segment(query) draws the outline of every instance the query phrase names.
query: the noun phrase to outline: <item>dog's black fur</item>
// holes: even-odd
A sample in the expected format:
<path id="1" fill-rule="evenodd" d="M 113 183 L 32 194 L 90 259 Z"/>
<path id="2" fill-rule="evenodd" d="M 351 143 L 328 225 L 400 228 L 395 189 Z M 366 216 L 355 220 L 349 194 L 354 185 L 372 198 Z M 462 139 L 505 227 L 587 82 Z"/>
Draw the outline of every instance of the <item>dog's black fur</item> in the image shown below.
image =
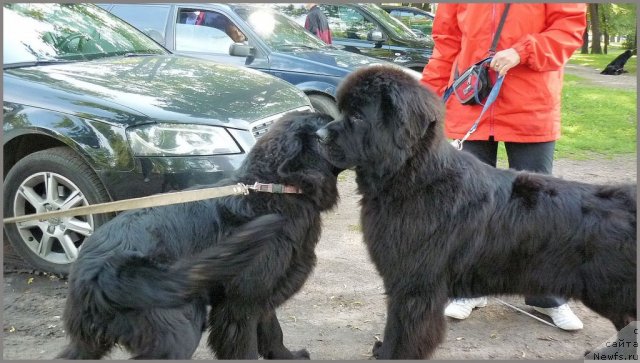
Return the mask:
<path id="1" fill-rule="evenodd" d="M 632 50 L 626 50 L 626 51 L 617 56 L 612 62 L 610 62 L 600 74 L 609 75 L 619 75 L 623 73 L 628 73 L 624 70 L 624 66 L 629 59 L 630 59 L 633 54 Z"/>
<path id="2" fill-rule="evenodd" d="M 445 331 L 444 307 L 449 297 L 474 297 L 495 294 L 552 295 L 579 299 L 587 306 L 612 321 L 618 330 L 636 318 L 636 185 L 593 185 L 560 179 L 545 175 L 492 168 L 468 153 L 458 151 L 449 144 L 443 133 L 443 105 L 440 99 L 403 71 L 394 67 L 378 66 L 359 70 L 346 77 L 338 91 L 338 103 L 342 116 L 318 131 L 326 157 L 340 168 L 355 168 L 358 188 L 362 198 L 361 222 L 368 251 L 383 279 L 388 299 L 388 314 L 383 343 L 377 342 L 373 354 L 381 359 L 420 359 L 429 357 L 443 339 Z"/>
<path id="3" fill-rule="evenodd" d="M 300 187 L 304 194 L 280 194 L 258 193 L 124 212 L 100 228 L 85 242 L 69 276 L 69 292 L 64 313 L 64 324 L 71 341 L 58 358 L 79 359 L 99 359 L 118 343 L 139 359 L 189 359 L 194 352 L 207 325 L 209 329 L 209 346 L 219 359 L 254 359 L 260 356 L 271 359 L 310 358 L 306 350 L 291 352 L 283 345 L 281 329 L 275 313 L 276 308 L 300 289 L 315 265 L 316 259 L 314 250 L 321 232 L 320 213 L 333 207 L 338 201 L 337 175 L 340 171 L 321 157 L 315 132 L 332 119 L 327 116 L 305 111 L 284 116 L 257 142 L 234 177 L 218 185 L 277 183 Z M 207 304 L 212 307 L 206 324 Z"/>

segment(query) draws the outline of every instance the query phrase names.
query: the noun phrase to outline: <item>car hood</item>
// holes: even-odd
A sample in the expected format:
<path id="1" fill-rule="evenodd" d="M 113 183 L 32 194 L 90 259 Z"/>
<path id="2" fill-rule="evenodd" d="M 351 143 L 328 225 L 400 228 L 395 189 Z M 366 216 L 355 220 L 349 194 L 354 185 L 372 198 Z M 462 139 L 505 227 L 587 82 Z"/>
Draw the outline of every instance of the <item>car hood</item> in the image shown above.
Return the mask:
<path id="1" fill-rule="evenodd" d="M 221 125 L 247 129 L 247 123 L 309 104 L 308 99 L 298 90 L 288 83 L 254 70 L 185 57 L 164 56 L 120 57 L 94 61 L 23 68 L 5 69 L 4 86 L 6 100 L 75 115 L 128 125 L 133 125 L 153 121 L 161 121 Z"/>
<path id="2" fill-rule="evenodd" d="M 358 68 L 366 65 L 388 63 L 381 60 L 337 49 L 328 47 L 320 49 L 298 48 L 290 48 L 286 50 L 278 50 L 271 53 L 270 58 L 271 69 L 276 70 L 299 71 L 297 72 L 314 73 L 338 77 L 343 77 L 347 74 Z"/>

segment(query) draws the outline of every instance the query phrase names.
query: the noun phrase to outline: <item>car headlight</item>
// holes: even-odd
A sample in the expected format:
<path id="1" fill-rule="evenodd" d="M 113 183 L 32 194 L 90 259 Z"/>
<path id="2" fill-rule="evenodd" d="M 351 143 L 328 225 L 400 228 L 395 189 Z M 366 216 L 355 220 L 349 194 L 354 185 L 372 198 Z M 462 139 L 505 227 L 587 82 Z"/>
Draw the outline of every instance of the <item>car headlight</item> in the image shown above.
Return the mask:
<path id="1" fill-rule="evenodd" d="M 231 154 L 242 152 L 240 148 L 225 128 L 221 127 L 198 125 L 159 123 L 161 124 L 151 124 L 133 128 L 127 130 L 130 145 L 135 156 L 175 156 L 198 155 Z"/>

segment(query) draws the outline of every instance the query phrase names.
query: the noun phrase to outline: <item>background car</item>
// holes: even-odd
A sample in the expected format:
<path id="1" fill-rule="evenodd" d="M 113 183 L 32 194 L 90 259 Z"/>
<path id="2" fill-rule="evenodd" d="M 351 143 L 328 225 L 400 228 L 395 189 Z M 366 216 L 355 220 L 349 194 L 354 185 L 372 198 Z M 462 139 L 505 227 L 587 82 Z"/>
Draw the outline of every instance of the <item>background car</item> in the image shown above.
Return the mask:
<path id="1" fill-rule="evenodd" d="M 418 8 L 407 6 L 381 5 L 380 7 L 386 11 L 392 16 L 398 19 L 410 28 L 415 33 L 420 37 L 427 36 L 431 36 L 433 23 L 435 16 L 433 13 Z"/>
<path id="2" fill-rule="evenodd" d="M 314 108 L 337 118 L 338 112 L 335 102 L 335 90 L 340 81 L 348 74 L 359 67 L 383 62 L 379 60 L 330 47 L 292 20 L 264 6 L 201 3 L 145 4 L 122 4 L 99 5 L 148 34 L 174 53 L 215 60 L 222 63 L 241 65 L 271 74 L 295 85 L 307 94 Z"/>
<path id="3" fill-rule="evenodd" d="M 377 5 L 368 3 L 354 4 L 344 3 L 346 4 L 323 4 L 319 5 L 328 17 L 335 47 L 349 51 L 386 60 L 405 67 L 421 72 L 431 56 L 433 48 L 433 40 L 429 37 L 418 37 L 405 25 L 397 19 L 391 16 Z"/>
<path id="4" fill-rule="evenodd" d="M 100 8 L 87 4 L 32 4 L 4 4 L 3 72 L 3 112 L 4 216 L 8 217 L 69 208 L 181 189 L 198 184 L 210 184 L 227 177 L 238 168 L 256 140 L 284 113 L 311 108 L 308 98 L 297 88 L 275 77 L 249 69 L 192 58 L 173 55 L 141 32 Z M 84 241 L 94 229 L 108 220 L 111 215 L 95 214 L 4 225 L 6 236 L 16 252 L 34 267 L 43 271 L 64 274 L 75 259 Z"/>

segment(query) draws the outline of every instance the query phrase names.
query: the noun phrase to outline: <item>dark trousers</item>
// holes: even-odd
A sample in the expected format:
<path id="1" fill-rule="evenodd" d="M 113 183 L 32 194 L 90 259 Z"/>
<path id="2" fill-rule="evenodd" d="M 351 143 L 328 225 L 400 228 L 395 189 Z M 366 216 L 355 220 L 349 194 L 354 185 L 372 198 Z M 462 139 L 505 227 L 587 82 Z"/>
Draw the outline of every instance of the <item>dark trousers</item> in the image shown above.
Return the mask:
<path id="1" fill-rule="evenodd" d="M 555 141 L 550 142 L 536 143 L 524 143 L 504 142 L 508 160 L 509 168 L 517 170 L 524 170 L 547 174 L 552 174 L 553 158 L 555 147 Z M 487 141 L 465 141 L 463 145 L 463 151 L 469 152 L 477 157 L 486 164 L 496 167 L 497 157 L 498 142 L 491 139 Z M 551 296 L 525 296 L 525 304 L 545 308 L 557 307 L 567 302 L 562 298 Z"/>

